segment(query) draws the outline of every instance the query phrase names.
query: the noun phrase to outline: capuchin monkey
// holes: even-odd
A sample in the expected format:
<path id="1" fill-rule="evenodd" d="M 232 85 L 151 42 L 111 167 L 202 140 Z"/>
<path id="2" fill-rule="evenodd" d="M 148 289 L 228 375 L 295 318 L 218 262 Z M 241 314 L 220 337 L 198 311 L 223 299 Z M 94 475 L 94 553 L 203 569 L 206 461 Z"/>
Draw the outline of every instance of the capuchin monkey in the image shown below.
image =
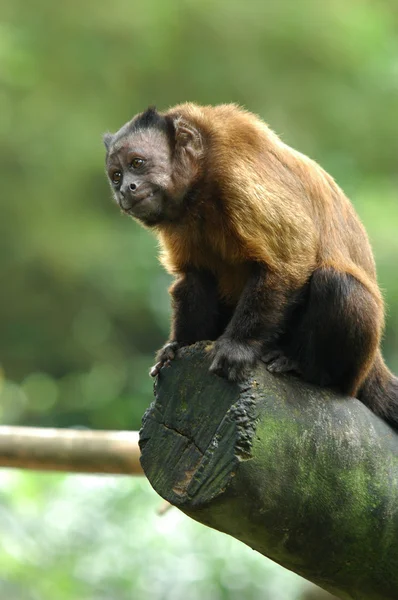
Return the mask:
<path id="1" fill-rule="evenodd" d="M 170 289 L 173 311 L 170 339 L 159 352 L 151 374 L 156 376 L 162 367 L 174 358 L 177 348 L 202 340 L 215 340 L 210 371 L 233 381 L 242 381 L 257 361 L 262 360 L 272 373 L 295 371 L 306 381 L 357 397 L 378 415 L 398 427 L 398 382 L 385 365 L 379 348 L 383 327 L 383 300 L 377 284 L 375 265 L 367 235 L 350 202 L 329 174 L 312 160 L 289 147 L 259 118 L 235 105 L 203 106 L 185 103 L 160 114 L 152 107 L 133 118 L 116 133 L 105 135 L 106 169 L 115 200 L 124 212 L 155 232 L 161 244 L 161 263 L 176 279 Z"/>

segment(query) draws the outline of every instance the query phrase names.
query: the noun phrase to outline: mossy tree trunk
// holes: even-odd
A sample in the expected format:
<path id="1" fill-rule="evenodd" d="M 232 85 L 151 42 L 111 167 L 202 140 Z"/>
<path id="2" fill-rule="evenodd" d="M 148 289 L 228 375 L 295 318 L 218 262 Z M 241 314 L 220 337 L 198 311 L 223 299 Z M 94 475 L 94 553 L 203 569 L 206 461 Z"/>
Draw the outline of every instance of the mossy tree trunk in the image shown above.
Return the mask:
<path id="1" fill-rule="evenodd" d="M 328 391 L 310 386 L 293 377 L 271 375 L 260 365 L 244 385 L 236 385 L 209 373 L 208 345 L 198 344 L 180 351 L 172 366 L 162 369 L 155 387 L 156 399 L 144 417 L 140 440 L 143 468 L 154 489 L 167 500 L 198 521 L 235 537 L 264 555 L 342 598 L 366 600 L 398 599 L 398 435 L 356 399 L 339 397 Z"/>

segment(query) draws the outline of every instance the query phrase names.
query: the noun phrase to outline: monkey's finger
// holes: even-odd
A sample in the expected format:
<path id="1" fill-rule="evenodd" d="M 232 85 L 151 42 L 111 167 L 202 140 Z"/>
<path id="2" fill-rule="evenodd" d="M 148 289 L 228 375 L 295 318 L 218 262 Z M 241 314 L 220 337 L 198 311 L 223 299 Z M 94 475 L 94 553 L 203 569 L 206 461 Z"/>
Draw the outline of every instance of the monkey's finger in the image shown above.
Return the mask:
<path id="1" fill-rule="evenodd" d="M 164 354 L 164 359 L 168 361 L 170 361 L 174 359 L 175 357 L 175 352 L 173 348 L 166 348 Z"/>
<path id="2" fill-rule="evenodd" d="M 261 361 L 267 364 L 276 359 L 278 359 L 282 356 L 282 352 L 279 350 L 272 350 L 274 351 L 270 351 L 262 356 L 261 357 Z"/>
<path id="3" fill-rule="evenodd" d="M 228 371 L 227 376 L 228 380 L 232 382 L 237 382 L 242 381 L 245 377 L 245 373 L 246 371 L 244 366 L 237 364 L 235 365 L 231 365 Z"/>
<path id="4" fill-rule="evenodd" d="M 210 368 L 210 372 L 227 379 L 232 382 L 237 382 L 241 381 L 245 379 L 248 373 L 248 368 L 250 365 L 245 361 L 236 361 L 228 359 L 224 357 L 220 359 L 216 358 L 213 362 Z"/>
<path id="5" fill-rule="evenodd" d="M 150 376 L 152 377 L 156 377 L 159 373 L 164 363 L 162 361 L 158 361 L 154 366 L 152 366 L 149 372 Z"/>
<path id="6" fill-rule="evenodd" d="M 268 364 L 267 367 L 268 371 L 272 373 L 282 373 L 294 371 L 299 372 L 299 369 L 297 363 L 287 357 L 283 355 Z"/>
<path id="7" fill-rule="evenodd" d="M 209 368 L 210 372 L 218 376 L 226 378 L 226 374 L 224 366 L 222 362 L 216 359 L 215 359 Z"/>

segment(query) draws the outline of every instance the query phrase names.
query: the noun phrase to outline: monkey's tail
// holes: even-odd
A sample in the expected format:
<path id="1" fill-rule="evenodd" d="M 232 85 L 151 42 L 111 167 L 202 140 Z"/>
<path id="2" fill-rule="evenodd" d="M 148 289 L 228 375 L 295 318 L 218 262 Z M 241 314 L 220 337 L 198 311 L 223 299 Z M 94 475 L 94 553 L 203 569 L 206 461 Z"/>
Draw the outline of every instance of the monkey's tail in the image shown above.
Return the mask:
<path id="1" fill-rule="evenodd" d="M 391 373 L 384 362 L 380 352 L 378 352 L 372 367 L 358 394 L 358 398 L 373 411 L 380 416 L 398 430 L 398 378 Z"/>

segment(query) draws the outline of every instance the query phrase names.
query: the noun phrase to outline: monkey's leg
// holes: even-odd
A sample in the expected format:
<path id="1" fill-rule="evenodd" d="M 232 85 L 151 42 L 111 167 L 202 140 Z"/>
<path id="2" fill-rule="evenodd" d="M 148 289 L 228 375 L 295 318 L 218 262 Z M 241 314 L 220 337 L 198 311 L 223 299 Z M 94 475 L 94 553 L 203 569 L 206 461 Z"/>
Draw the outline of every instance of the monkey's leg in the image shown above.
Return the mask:
<path id="1" fill-rule="evenodd" d="M 217 291 L 217 283 L 215 277 L 208 271 L 191 270 L 179 277 L 169 290 L 172 298 L 172 323 L 170 339 L 157 354 L 157 362 L 150 372 L 151 376 L 156 376 L 162 367 L 174 358 L 176 350 L 180 347 L 192 344 L 201 340 L 216 339 L 219 334 L 219 328 L 220 310 Z"/>
<path id="2" fill-rule="evenodd" d="M 285 330 L 290 339 L 282 347 L 286 356 L 298 364 L 300 372 L 304 380 L 323 386 L 331 387 L 345 394 L 355 395 L 360 385 L 366 376 L 372 363 L 379 344 L 382 324 L 382 311 L 371 292 L 360 282 L 352 276 L 329 267 L 323 267 L 316 270 L 311 277 L 306 302 L 302 309 L 301 318 L 296 321 L 296 328 L 289 332 L 289 324 Z"/>
<path id="3" fill-rule="evenodd" d="M 276 276 L 268 271 L 265 266 L 256 263 L 248 280 L 232 317 L 225 331 L 216 342 L 213 352 L 213 360 L 210 370 L 218 375 L 226 377 L 232 381 L 238 381 L 244 379 L 250 369 L 262 355 L 266 345 L 267 349 L 273 348 L 274 342 L 281 333 L 290 294 Z"/>

